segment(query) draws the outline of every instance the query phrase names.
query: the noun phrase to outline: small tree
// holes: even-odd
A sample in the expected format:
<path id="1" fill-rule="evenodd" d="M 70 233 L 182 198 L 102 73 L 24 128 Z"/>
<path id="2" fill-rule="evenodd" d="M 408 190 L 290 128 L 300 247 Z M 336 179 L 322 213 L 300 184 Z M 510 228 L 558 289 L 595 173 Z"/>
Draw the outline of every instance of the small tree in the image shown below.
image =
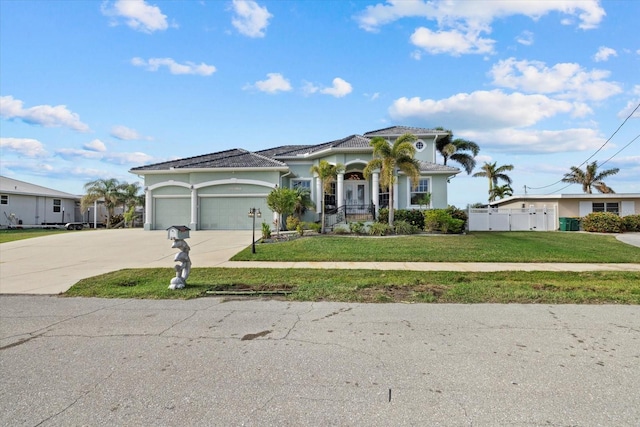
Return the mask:
<path id="1" fill-rule="evenodd" d="M 279 238 L 280 225 L 282 222 L 282 215 L 288 215 L 293 213 L 297 195 L 297 193 L 294 189 L 276 187 L 267 195 L 267 204 L 272 211 L 278 213 L 278 223 L 276 229 Z"/>
<path id="2" fill-rule="evenodd" d="M 322 193 L 321 206 L 322 211 L 321 214 L 321 233 L 325 233 L 325 195 L 331 188 L 331 183 L 335 181 L 338 173 L 342 173 L 344 170 L 344 166 L 340 163 L 333 165 L 325 160 L 321 160 L 318 165 L 315 165 L 311 168 L 311 172 L 317 175 L 321 182 Z"/>
<path id="3" fill-rule="evenodd" d="M 99 200 L 102 199 L 107 210 L 107 228 L 110 228 L 111 218 L 114 214 L 114 209 L 121 199 L 119 191 L 121 184 L 117 179 L 112 178 L 110 179 L 100 179 L 86 183 L 84 187 L 87 193 L 81 198 L 81 206 L 83 210 L 90 205 Z"/>

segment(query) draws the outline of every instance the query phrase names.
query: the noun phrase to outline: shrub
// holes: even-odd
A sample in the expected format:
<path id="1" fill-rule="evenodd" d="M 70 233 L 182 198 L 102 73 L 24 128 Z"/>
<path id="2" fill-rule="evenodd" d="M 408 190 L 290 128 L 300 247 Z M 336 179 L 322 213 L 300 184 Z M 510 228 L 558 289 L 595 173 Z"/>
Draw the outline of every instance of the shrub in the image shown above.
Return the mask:
<path id="1" fill-rule="evenodd" d="M 389 209 L 387 208 L 381 208 L 378 213 L 377 222 L 382 223 L 387 223 L 388 225 L 389 213 Z"/>
<path id="2" fill-rule="evenodd" d="M 363 222 L 350 222 L 349 225 L 349 229 L 351 233 L 358 234 L 364 234 L 365 232 L 365 227 Z"/>
<path id="3" fill-rule="evenodd" d="M 296 228 L 296 231 L 299 236 L 303 236 L 304 234 L 304 228 L 302 223 L 299 223 Z"/>
<path id="4" fill-rule="evenodd" d="M 263 239 L 267 239 L 271 238 L 271 229 L 269 224 L 265 222 L 263 222 L 262 225 L 262 237 Z"/>
<path id="5" fill-rule="evenodd" d="M 452 218 L 448 221 L 448 231 L 446 232 L 453 234 L 459 234 L 463 232 L 465 223 L 462 219 Z"/>
<path id="6" fill-rule="evenodd" d="M 402 221 L 406 222 L 411 225 L 416 226 L 420 230 L 424 229 L 424 218 L 423 211 L 418 210 L 414 209 L 410 210 L 403 209 L 395 210 L 394 220 L 394 224 L 397 224 L 398 221 Z"/>
<path id="7" fill-rule="evenodd" d="M 294 216 L 288 216 L 286 220 L 286 226 L 287 230 L 292 231 L 297 229 L 301 222 L 300 219 Z"/>
<path id="8" fill-rule="evenodd" d="M 321 224 L 313 222 L 308 222 L 310 223 L 304 223 L 306 227 L 307 228 L 312 231 L 317 232 L 315 233 L 320 233 L 321 228 Z"/>
<path id="9" fill-rule="evenodd" d="M 456 219 L 463 220 L 463 224 L 462 229 L 466 228 L 466 226 L 468 219 L 468 214 L 466 210 L 463 210 L 456 207 L 452 205 L 449 205 L 446 209 L 446 211 L 452 218 Z"/>
<path id="10" fill-rule="evenodd" d="M 590 232 L 618 233 L 623 231 L 623 220 L 617 215 L 610 212 L 593 212 L 582 218 L 581 222 L 584 230 Z"/>
<path id="11" fill-rule="evenodd" d="M 451 217 L 444 209 L 431 209 L 423 212 L 424 218 L 424 229 L 429 232 L 438 231 L 447 232 L 442 230 L 443 226 L 448 229 L 448 222 Z"/>
<path id="12" fill-rule="evenodd" d="M 396 234 L 401 234 L 405 235 L 414 234 L 418 232 L 418 228 L 414 225 L 406 221 L 402 220 L 398 221 L 395 221 L 394 225 Z"/>
<path id="13" fill-rule="evenodd" d="M 344 224 L 336 224 L 333 229 L 333 231 L 335 234 L 344 235 L 352 233 L 348 225 Z"/>
<path id="14" fill-rule="evenodd" d="M 629 215 L 622 218 L 623 226 L 624 226 L 624 230 L 630 232 L 640 232 L 640 215 L 636 214 L 637 215 Z"/>
<path id="15" fill-rule="evenodd" d="M 369 234 L 373 236 L 383 236 L 391 233 L 391 229 L 387 223 L 378 222 L 374 222 L 369 228 Z"/>

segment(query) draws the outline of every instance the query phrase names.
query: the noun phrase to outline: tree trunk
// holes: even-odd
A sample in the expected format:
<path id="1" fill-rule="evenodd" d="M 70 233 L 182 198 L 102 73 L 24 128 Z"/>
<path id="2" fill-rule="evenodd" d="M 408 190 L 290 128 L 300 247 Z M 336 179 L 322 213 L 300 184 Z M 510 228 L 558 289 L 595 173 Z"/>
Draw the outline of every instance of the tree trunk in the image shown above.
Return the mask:
<path id="1" fill-rule="evenodd" d="M 388 221 L 389 219 L 388 225 L 393 228 L 394 220 L 394 201 L 393 186 L 393 182 L 389 187 L 389 208 Z"/>

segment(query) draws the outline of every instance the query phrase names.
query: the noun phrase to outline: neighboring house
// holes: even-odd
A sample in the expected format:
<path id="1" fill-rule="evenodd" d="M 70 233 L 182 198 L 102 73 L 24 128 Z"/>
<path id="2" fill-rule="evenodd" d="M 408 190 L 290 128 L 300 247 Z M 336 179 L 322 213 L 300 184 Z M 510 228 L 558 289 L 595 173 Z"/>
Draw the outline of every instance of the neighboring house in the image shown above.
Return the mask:
<path id="1" fill-rule="evenodd" d="M 36 185 L 6 177 L 0 176 L 0 209 L 2 213 L 0 220 L 3 227 L 22 224 L 27 225 L 41 225 L 45 223 L 61 223 L 74 222 L 83 220 L 80 210 L 80 196 L 75 195 Z"/>
<path id="2" fill-rule="evenodd" d="M 614 193 L 610 194 L 568 194 L 546 195 L 517 195 L 490 203 L 490 207 L 500 208 L 523 209 L 531 209 L 552 208 L 556 209 L 557 217 L 583 217 L 593 212 L 613 212 L 623 217 L 629 215 L 636 214 L 640 214 L 640 194 L 636 193 Z"/>
<path id="3" fill-rule="evenodd" d="M 289 145 L 253 152 L 236 149 L 133 168 L 129 171 L 144 178 L 146 202 L 145 230 L 165 229 L 173 225 L 186 225 L 193 229 L 251 229 L 252 222 L 248 215 L 249 208 L 261 209 L 263 221 L 269 222 L 273 214 L 266 204 L 266 196 L 277 186 L 290 188 L 303 187 L 308 189 L 316 206 L 315 211 L 307 214 L 306 220 L 317 221 L 322 207 L 320 180 L 309 171 L 322 160 L 345 166 L 345 172 L 338 175 L 330 193 L 325 198 L 326 210 L 344 208 L 346 212 L 371 208 L 376 211 L 388 205 L 389 191 L 379 188 L 379 174 L 374 172 L 368 181 L 363 174 L 363 170 L 372 157 L 371 137 L 380 136 L 391 142 L 407 132 L 416 135 L 416 159 L 420 162 L 421 178 L 418 186 L 413 189 L 407 177 L 401 174 L 394 188 L 395 208 L 420 208 L 418 201 L 424 193 L 431 193 L 431 208 L 443 208 L 447 206 L 447 180 L 461 171 L 457 168 L 436 164 L 436 139 L 447 135 L 447 131 L 396 126 L 316 145 Z"/>

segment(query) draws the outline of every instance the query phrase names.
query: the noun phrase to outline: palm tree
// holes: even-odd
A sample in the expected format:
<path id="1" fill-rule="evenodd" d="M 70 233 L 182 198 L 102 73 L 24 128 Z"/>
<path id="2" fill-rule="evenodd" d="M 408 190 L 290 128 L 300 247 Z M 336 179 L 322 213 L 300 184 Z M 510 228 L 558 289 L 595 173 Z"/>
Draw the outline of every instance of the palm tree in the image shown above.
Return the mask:
<path id="1" fill-rule="evenodd" d="M 614 193 L 614 191 L 603 182 L 603 178 L 617 174 L 619 172 L 619 168 L 615 168 L 597 172 L 597 160 L 586 166 L 585 172 L 578 167 L 572 166 L 571 168 L 571 172 L 564 175 L 562 179 L 563 182 L 581 184 L 584 193 L 592 194 L 592 187 L 601 193 Z"/>
<path id="2" fill-rule="evenodd" d="M 480 150 L 479 146 L 474 142 L 459 138 L 454 139 L 450 130 L 445 130 L 449 133 L 445 137 L 437 140 L 436 143 L 436 149 L 443 157 L 445 166 L 448 160 L 456 162 L 461 165 L 468 174 L 471 174 L 476 165 L 475 156 L 477 156 Z M 445 131 L 443 127 L 439 127 L 435 129 Z"/>
<path id="3" fill-rule="evenodd" d="M 110 228 L 110 220 L 114 213 L 115 206 L 119 203 L 120 200 L 119 189 L 121 185 L 117 179 L 113 178 L 109 179 L 99 179 L 86 183 L 84 187 L 87 193 L 81 198 L 81 205 L 83 210 L 96 201 L 103 200 L 105 207 L 107 210 L 107 228 Z"/>
<path id="4" fill-rule="evenodd" d="M 374 137 L 369 144 L 373 147 L 373 159 L 369 161 L 364 170 L 364 174 L 368 179 L 375 170 L 380 170 L 380 175 L 379 184 L 384 189 L 388 189 L 389 193 L 389 225 L 393 227 L 394 219 L 394 203 L 393 184 L 397 182 L 396 169 L 404 172 L 410 179 L 414 187 L 418 184 L 420 176 L 420 169 L 418 161 L 414 158 L 415 152 L 415 148 L 413 144 L 417 139 L 413 134 L 406 133 L 395 140 L 392 146 L 388 141 L 381 137 Z"/>
<path id="5" fill-rule="evenodd" d="M 498 186 L 498 181 L 501 180 L 505 182 L 510 185 L 512 182 L 511 178 L 504 172 L 513 170 L 513 165 L 509 165 L 497 166 L 497 162 L 489 163 L 485 162 L 483 166 L 481 167 L 482 171 L 474 173 L 472 177 L 487 177 L 489 181 L 489 188 L 490 202 L 491 200 L 491 196 L 494 190 L 493 189 Z"/>
<path id="6" fill-rule="evenodd" d="M 336 179 L 338 173 L 344 172 L 344 166 L 340 163 L 333 165 L 325 160 L 321 160 L 318 165 L 313 166 L 310 171 L 320 179 L 322 191 L 321 197 L 321 232 L 324 233 L 325 229 L 325 194 L 331 190 L 331 185 Z"/>
<path id="7" fill-rule="evenodd" d="M 278 214 L 278 217 L 276 227 L 276 231 L 279 238 L 282 221 L 282 216 L 293 213 L 296 201 L 297 194 L 296 190 L 285 187 L 275 187 L 268 195 L 266 200 L 267 204 L 272 211 Z"/>
<path id="8" fill-rule="evenodd" d="M 133 215 L 135 211 L 135 207 L 143 204 L 144 200 L 144 196 L 140 195 L 141 186 L 138 182 L 130 183 L 124 182 L 119 185 L 119 200 L 123 205 L 123 211 L 125 218 L 125 228 L 126 224 L 127 217 L 131 217 L 133 220 Z"/>
<path id="9" fill-rule="evenodd" d="M 502 199 L 508 196 L 512 196 L 513 194 L 513 190 L 509 184 L 505 184 L 505 185 L 498 186 L 494 186 L 491 191 L 489 199 L 489 202 L 493 202 L 497 199 Z"/>
<path id="10" fill-rule="evenodd" d="M 299 186 L 294 188 L 296 194 L 294 208 L 294 215 L 300 220 L 307 210 L 313 208 L 313 203 L 311 199 L 311 194 L 309 189 Z"/>

